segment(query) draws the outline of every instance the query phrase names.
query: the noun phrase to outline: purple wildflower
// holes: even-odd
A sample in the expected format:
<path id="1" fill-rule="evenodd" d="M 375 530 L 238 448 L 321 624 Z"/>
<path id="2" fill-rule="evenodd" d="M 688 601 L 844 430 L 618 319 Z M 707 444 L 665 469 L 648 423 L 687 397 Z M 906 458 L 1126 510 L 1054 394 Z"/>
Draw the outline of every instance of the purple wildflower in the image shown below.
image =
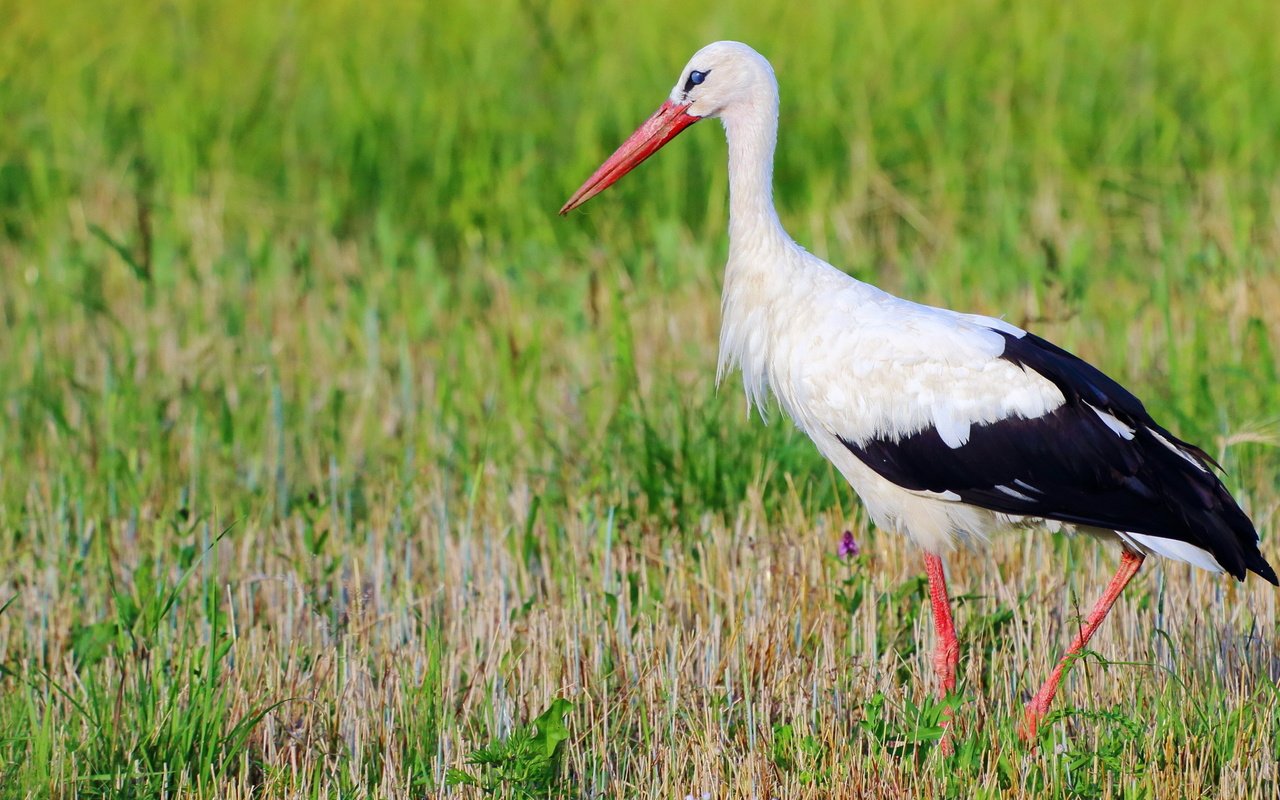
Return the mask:
<path id="1" fill-rule="evenodd" d="M 858 556 L 860 552 L 860 548 L 851 530 L 846 530 L 843 534 L 837 552 L 838 556 L 843 559 L 852 558 Z"/>

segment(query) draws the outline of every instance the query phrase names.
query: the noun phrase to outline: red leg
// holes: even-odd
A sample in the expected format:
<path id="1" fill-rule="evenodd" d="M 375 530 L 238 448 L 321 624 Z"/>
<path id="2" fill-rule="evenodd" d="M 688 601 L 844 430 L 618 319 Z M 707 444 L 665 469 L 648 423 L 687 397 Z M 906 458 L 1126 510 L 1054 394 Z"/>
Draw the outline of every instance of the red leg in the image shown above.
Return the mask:
<path id="1" fill-rule="evenodd" d="M 939 681 L 938 692 L 940 698 L 954 690 L 956 682 L 955 674 L 958 661 L 959 648 L 948 596 L 942 559 L 937 555 L 925 553 L 925 564 L 929 585 L 930 597 L 937 639 L 936 649 L 933 659 L 935 672 Z"/>
<path id="2" fill-rule="evenodd" d="M 1036 695 L 1027 705 L 1022 733 L 1024 739 L 1034 738 L 1039 723 L 1047 713 L 1066 667 L 1071 659 L 1080 653 L 1100 626 L 1107 614 L 1126 586 L 1136 574 L 1143 563 L 1145 556 L 1124 550 L 1121 565 L 1096 605 L 1085 621 L 1066 653 Z"/>
<path id="3" fill-rule="evenodd" d="M 929 584 L 930 597 L 937 641 L 933 658 L 934 669 L 938 680 L 938 695 L 940 699 L 955 690 L 959 649 L 946 586 L 944 569 L 942 559 L 937 555 L 925 553 L 925 566 Z M 944 731 L 940 744 L 943 753 L 950 754 L 951 746 L 948 731 Z M 949 717 L 943 721 L 944 729 L 949 729 Z"/>

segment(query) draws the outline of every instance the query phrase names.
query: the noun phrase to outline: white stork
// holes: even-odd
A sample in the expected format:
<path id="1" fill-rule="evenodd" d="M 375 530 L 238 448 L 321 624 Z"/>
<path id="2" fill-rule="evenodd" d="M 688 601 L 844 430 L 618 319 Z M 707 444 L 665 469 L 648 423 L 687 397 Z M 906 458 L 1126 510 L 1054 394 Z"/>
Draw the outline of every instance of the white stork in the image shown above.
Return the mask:
<path id="1" fill-rule="evenodd" d="M 977 544 L 1005 528 L 1031 526 L 1071 528 L 1121 545 L 1121 565 L 1062 660 L 1027 706 L 1022 731 L 1029 737 L 1047 712 L 1069 659 L 1083 648 L 1147 555 L 1155 554 L 1243 580 L 1248 570 L 1277 585 L 1277 576 L 1260 552 L 1258 532 L 1211 469 L 1214 460 L 1156 423 L 1134 395 L 1081 359 L 1003 320 L 911 303 L 848 276 L 800 247 L 783 229 L 772 202 L 772 181 L 779 97 L 772 65 L 748 45 L 728 41 L 710 44 L 692 56 L 663 105 L 584 183 L 559 212 L 566 214 L 609 186 L 693 123 L 708 117 L 721 118 L 728 139 L 730 191 L 729 254 L 724 280 L 718 380 L 735 367 L 742 371 L 748 403 L 763 408 L 769 392 L 855 489 L 879 527 L 903 533 L 924 550 L 937 640 L 934 662 L 940 696 L 954 690 L 958 651 L 941 557 L 958 543 Z"/>

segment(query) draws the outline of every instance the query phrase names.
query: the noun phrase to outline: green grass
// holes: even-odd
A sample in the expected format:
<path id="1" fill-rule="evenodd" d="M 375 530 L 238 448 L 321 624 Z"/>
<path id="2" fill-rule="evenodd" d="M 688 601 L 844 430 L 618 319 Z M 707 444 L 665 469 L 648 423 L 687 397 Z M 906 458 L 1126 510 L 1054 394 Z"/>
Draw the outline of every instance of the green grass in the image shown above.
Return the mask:
<path id="1" fill-rule="evenodd" d="M 1157 418 L 1220 459 L 1276 563 L 1280 513 L 1280 97 L 1280 18 L 1268 1 L 1044 4 L 981 1 L 875 4 L 497 3 L 129 2 L 98 16 L 74 2 L 0 3 L 0 554 L 0 797 L 247 797 L 596 796 L 1274 797 L 1280 780 L 1277 592 L 1171 566 L 1145 571 L 1066 682 L 1059 717 L 1036 752 L 1016 741 L 1017 713 L 1114 567 L 1114 555 L 1087 541 L 1015 536 L 951 560 L 963 643 L 957 755 L 938 754 L 917 552 L 869 526 L 853 495 L 787 421 L 748 419 L 737 382 L 712 386 L 727 196 L 723 138 L 710 124 L 693 129 L 617 187 L 566 220 L 554 212 L 605 155 L 660 102 L 691 52 L 718 37 L 747 40 L 775 62 L 783 95 L 776 199 L 795 238 L 855 275 L 915 299 L 1008 317 L 1089 358 L 1142 395 Z M 831 556 L 844 528 L 855 531 L 865 555 L 849 564 Z M 454 769 L 478 785 L 446 786 Z"/>

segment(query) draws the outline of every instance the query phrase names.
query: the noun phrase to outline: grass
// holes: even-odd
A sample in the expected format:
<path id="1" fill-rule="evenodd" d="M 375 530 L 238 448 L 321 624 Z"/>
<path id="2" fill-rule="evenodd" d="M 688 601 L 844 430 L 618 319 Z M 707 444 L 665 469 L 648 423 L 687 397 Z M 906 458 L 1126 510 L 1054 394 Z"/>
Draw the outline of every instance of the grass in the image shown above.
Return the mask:
<path id="1" fill-rule="evenodd" d="M 1009 317 L 1091 359 L 1142 395 L 1158 419 L 1219 458 L 1274 564 L 1280 511 L 1280 176 L 1279 19 L 1268 2 L 1043 5 L 1007 2 L 711 5 L 541 2 L 313 4 L 136 0 L 114 9 L 109 25 L 70 2 L 0 3 L 0 545 L 0 797 L 828 797 L 1274 797 L 1280 783 L 1280 621 L 1275 590 L 1164 565 L 1144 571 L 1066 682 L 1059 714 L 1034 752 L 1015 739 L 1017 714 L 1114 568 L 1115 554 L 1084 541 L 1017 535 L 951 559 L 963 648 L 957 755 L 937 753 L 919 556 L 902 540 L 870 528 L 850 491 L 785 420 L 747 419 L 737 384 L 712 386 L 727 191 L 721 135 L 696 127 L 583 213 L 560 221 L 554 209 L 659 101 L 691 52 L 716 37 L 749 40 L 776 63 L 784 99 L 777 193 L 784 220 L 802 243 L 858 276 L 916 299 Z M 834 557 L 842 530 L 853 530 L 864 554 L 849 562 Z"/>

